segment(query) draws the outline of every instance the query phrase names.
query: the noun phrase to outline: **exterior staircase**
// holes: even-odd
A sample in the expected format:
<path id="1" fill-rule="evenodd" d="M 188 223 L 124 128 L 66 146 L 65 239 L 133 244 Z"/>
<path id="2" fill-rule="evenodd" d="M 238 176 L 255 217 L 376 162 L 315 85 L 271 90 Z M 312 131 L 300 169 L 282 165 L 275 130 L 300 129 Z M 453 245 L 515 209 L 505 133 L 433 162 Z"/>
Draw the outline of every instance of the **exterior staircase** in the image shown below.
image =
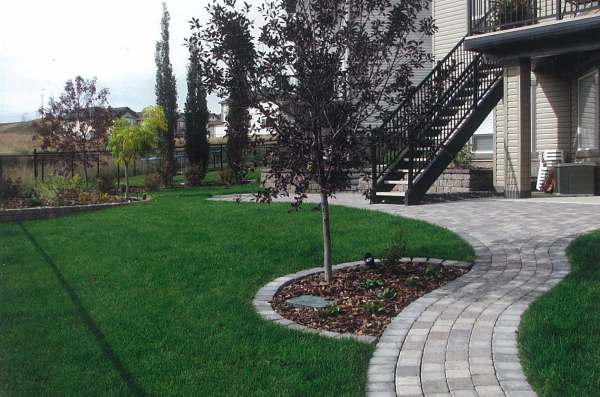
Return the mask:
<path id="1" fill-rule="evenodd" d="M 381 127 L 373 131 L 370 151 L 372 180 L 371 197 L 372 202 L 393 202 L 411 205 L 420 203 L 429 189 L 467 142 L 500 100 L 503 94 L 502 67 L 485 59 L 482 55 L 464 50 L 464 37 L 454 48 L 411 93 L 404 101 L 384 122 Z"/>

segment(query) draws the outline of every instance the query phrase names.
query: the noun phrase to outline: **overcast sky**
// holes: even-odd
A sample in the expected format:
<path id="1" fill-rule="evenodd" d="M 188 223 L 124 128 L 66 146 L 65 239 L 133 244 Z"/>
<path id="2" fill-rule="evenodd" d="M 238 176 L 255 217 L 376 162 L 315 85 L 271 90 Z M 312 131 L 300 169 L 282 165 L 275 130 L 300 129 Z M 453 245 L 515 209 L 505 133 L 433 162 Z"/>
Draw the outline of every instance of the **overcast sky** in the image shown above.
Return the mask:
<path id="1" fill-rule="evenodd" d="M 110 102 L 112 106 L 128 106 L 137 111 L 155 102 L 154 89 L 155 68 L 154 61 L 155 43 L 160 34 L 161 0 L 20 0 L 16 1 L 0 0 L 0 13 L 2 20 L 0 27 L 0 122 L 19 121 L 24 117 L 32 118 L 40 107 L 42 92 L 47 99 L 50 95 L 59 96 L 66 80 L 81 75 L 87 78 L 98 77 L 98 87 L 110 88 Z M 187 51 L 183 45 L 184 38 L 189 36 L 189 21 L 193 16 L 205 21 L 207 17 L 205 9 L 208 0 L 166 0 L 171 17 L 171 59 L 177 78 L 180 109 L 184 106 L 186 91 L 185 78 Z M 219 111 L 218 98 L 209 97 L 209 106 L 214 113 Z M 257 4 L 259 0 L 246 0 L 252 4 Z"/>

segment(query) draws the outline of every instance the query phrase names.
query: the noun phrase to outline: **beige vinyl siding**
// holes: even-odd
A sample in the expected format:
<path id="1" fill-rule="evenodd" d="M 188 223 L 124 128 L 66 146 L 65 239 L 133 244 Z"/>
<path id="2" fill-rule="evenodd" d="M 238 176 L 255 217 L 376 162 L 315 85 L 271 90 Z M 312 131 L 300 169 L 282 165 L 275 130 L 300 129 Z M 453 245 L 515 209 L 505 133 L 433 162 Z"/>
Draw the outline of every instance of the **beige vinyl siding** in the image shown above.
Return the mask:
<path id="1" fill-rule="evenodd" d="M 409 39 L 416 40 L 423 40 L 423 46 L 424 51 L 429 54 L 433 54 L 433 38 L 430 36 L 423 36 L 419 34 L 414 34 L 409 36 Z M 412 81 L 414 85 L 418 85 L 430 72 L 432 68 L 432 63 L 426 63 L 423 68 L 416 70 Z M 418 16 L 419 20 L 430 17 L 432 16 L 432 12 L 433 4 L 431 4 L 429 8 L 424 10 L 420 12 Z"/>
<path id="2" fill-rule="evenodd" d="M 505 171 L 504 181 L 505 189 L 509 191 L 517 191 L 519 176 L 517 171 L 519 153 L 518 148 L 519 144 L 519 140 L 516 133 L 510 133 L 518 130 L 518 94 L 519 90 L 518 79 L 518 68 L 512 67 L 506 67 L 504 77 L 506 81 L 505 86 L 503 117 L 504 121 L 504 136 L 505 144 L 503 151 L 506 157 L 504 163 L 504 173 Z"/>
<path id="3" fill-rule="evenodd" d="M 502 98 L 494 112 L 494 153 L 493 157 L 494 173 L 493 171 L 494 179 L 494 186 L 497 191 L 504 191 L 505 177 L 505 150 L 504 139 L 506 131 L 505 126 L 506 122 L 504 108 L 504 98 Z M 506 88 L 506 81 L 505 83 L 504 82 Z"/>
<path id="4" fill-rule="evenodd" d="M 466 0 L 433 0 L 433 14 L 438 31 L 434 38 L 434 53 L 436 60 L 440 60 L 447 55 L 450 50 L 467 34 L 467 15 Z"/>
<path id="5" fill-rule="evenodd" d="M 535 121 L 536 149 L 539 153 L 545 150 L 564 150 L 565 154 L 569 154 L 570 150 L 571 124 L 571 104 L 570 81 L 554 74 L 546 73 L 536 73 L 535 77 L 537 82 L 535 89 L 536 108 Z"/>

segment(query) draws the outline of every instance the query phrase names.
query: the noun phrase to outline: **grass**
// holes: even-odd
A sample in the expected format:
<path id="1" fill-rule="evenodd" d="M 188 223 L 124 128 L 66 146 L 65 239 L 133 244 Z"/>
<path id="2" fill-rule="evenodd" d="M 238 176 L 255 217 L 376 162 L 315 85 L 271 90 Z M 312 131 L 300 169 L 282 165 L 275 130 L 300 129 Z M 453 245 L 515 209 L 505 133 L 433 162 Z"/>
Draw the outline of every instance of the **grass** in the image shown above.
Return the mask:
<path id="1" fill-rule="evenodd" d="M 204 188 L 157 193 L 151 202 L 78 216 L 16 224 L 0 224 L 0 396 L 138 395 L 317 396 L 364 396 L 368 361 L 373 347 L 356 342 L 335 340 L 289 330 L 258 318 L 250 299 L 262 285 L 279 276 L 320 264 L 322 257 L 319 213 L 308 208 L 291 213 L 287 204 L 260 205 L 205 201 L 211 195 L 254 190 L 256 185 L 233 189 Z M 432 225 L 369 211 L 332 207 L 333 258 L 337 263 L 360 259 L 366 251 L 381 253 L 397 230 L 404 228 L 410 255 L 473 260 L 473 250 L 455 234 Z"/>
<path id="2" fill-rule="evenodd" d="M 540 397 L 560 396 L 565 397 L 600 396 L 600 231 L 580 238 L 572 243 L 567 252 L 573 271 L 555 288 L 534 303 L 526 312 L 521 323 L 519 333 L 519 347 L 525 372 L 530 383 Z"/>
<path id="3" fill-rule="evenodd" d="M 34 140 L 34 133 L 32 125 L 32 122 L 21 122 L 17 123 L 4 123 L 0 124 L 0 154 L 31 154 L 34 148 L 39 147 L 40 143 Z"/>

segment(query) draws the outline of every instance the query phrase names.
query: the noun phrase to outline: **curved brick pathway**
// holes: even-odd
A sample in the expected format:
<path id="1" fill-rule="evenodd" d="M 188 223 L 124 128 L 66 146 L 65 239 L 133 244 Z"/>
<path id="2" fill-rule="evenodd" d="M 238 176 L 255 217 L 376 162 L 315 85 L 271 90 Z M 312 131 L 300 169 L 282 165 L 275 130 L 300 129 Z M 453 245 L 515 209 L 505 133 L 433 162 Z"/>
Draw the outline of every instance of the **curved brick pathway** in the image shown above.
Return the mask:
<path id="1" fill-rule="evenodd" d="M 570 271 L 564 250 L 576 236 L 600 228 L 600 200 L 596 198 L 559 202 L 559 199 L 514 201 L 499 199 L 471 200 L 410 207 L 394 205 L 369 205 L 362 196 L 355 194 L 340 194 L 333 204 L 376 210 L 396 215 L 419 219 L 448 228 L 458 233 L 474 247 L 477 259 L 472 271 L 460 278 L 412 303 L 390 324 L 379 341 L 369 367 L 367 391 L 369 396 L 461 397 L 472 396 L 490 397 L 495 396 L 524 397 L 535 396 L 523 373 L 518 357 L 516 333 L 521 316 L 531 302 L 557 284 Z"/>

